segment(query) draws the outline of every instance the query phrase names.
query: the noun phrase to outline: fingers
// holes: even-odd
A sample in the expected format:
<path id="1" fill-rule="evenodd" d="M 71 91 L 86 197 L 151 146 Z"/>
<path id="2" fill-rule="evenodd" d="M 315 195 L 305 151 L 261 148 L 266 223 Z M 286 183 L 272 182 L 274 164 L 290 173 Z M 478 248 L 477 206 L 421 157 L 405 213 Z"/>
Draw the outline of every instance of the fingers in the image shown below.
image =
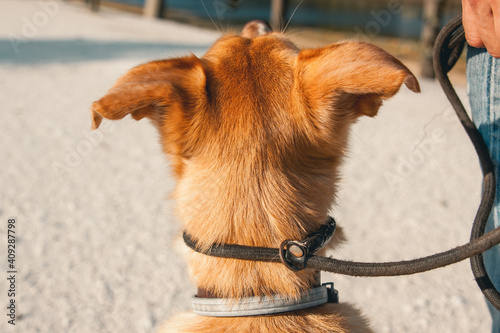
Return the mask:
<path id="1" fill-rule="evenodd" d="M 492 56 L 499 58 L 500 56 L 500 0 L 462 0 L 463 14 L 463 23 L 466 34 L 466 38 L 470 46 L 481 48 L 485 47 Z"/>
<path id="2" fill-rule="evenodd" d="M 495 32 L 492 38 L 492 40 L 485 43 L 487 48 L 492 56 L 497 57 L 495 58 L 500 58 L 500 1 L 496 0 L 492 2 L 492 16 L 494 27 L 493 27 Z"/>
<path id="3" fill-rule="evenodd" d="M 462 0 L 462 21 L 466 35 L 466 39 L 469 45 L 478 48 L 484 48 L 485 46 L 483 42 L 478 28 L 476 24 L 476 17 L 471 7 L 469 0 Z"/>

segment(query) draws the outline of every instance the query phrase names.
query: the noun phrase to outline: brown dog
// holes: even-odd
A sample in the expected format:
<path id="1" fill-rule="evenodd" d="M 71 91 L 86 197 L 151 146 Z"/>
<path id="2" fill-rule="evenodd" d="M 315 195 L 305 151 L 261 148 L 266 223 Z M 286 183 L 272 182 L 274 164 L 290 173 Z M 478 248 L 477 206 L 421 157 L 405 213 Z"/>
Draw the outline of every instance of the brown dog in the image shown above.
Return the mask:
<path id="1" fill-rule="evenodd" d="M 262 22 L 250 22 L 240 36 L 228 35 L 219 39 L 203 57 L 189 56 L 152 62 L 136 67 L 123 76 L 107 94 L 92 105 L 92 128 L 97 128 L 103 118 L 120 119 L 129 114 L 135 119 L 150 118 L 159 131 L 164 152 L 171 158 L 178 183 L 175 193 L 184 230 L 194 238 L 202 248 L 225 243 L 276 248 L 286 239 L 302 239 L 322 225 L 334 200 L 339 167 L 344 155 L 350 127 L 360 115 L 375 116 L 383 101 L 397 93 L 403 83 L 412 91 L 419 92 L 419 86 L 415 77 L 403 64 L 378 47 L 360 42 L 343 42 L 321 48 L 300 50 L 281 33 L 273 33 Z M 317 273 L 309 268 L 295 273 L 281 264 L 217 258 L 190 251 L 189 257 L 190 273 L 197 286 L 213 297 L 239 299 L 250 296 L 281 295 L 292 299 L 317 284 Z M 191 314 L 180 315 L 166 324 L 162 332 L 371 332 L 366 320 L 348 303 L 322 305 L 305 310 L 265 316 L 235 317 L 208 317 Z"/>

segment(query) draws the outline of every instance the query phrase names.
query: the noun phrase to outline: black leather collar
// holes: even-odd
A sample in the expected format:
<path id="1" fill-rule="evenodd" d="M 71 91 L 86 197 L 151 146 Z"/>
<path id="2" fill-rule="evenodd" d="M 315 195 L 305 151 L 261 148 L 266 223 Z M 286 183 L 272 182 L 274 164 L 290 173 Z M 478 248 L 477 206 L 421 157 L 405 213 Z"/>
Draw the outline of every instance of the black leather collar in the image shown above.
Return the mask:
<path id="1" fill-rule="evenodd" d="M 231 244 L 213 244 L 207 251 L 201 251 L 198 246 L 197 241 L 184 231 L 183 236 L 184 241 L 188 247 L 200 253 L 211 256 L 244 260 L 265 261 L 269 261 L 269 256 L 279 250 L 279 260 L 270 260 L 277 262 L 281 261 L 285 266 L 294 271 L 298 271 L 306 268 L 308 259 L 313 256 L 327 244 L 332 238 L 336 229 L 336 222 L 332 217 L 328 217 L 327 222 L 321 226 L 319 230 L 309 235 L 304 240 L 286 240 L 282 242 L 279 249 L 247 246 Z"/>

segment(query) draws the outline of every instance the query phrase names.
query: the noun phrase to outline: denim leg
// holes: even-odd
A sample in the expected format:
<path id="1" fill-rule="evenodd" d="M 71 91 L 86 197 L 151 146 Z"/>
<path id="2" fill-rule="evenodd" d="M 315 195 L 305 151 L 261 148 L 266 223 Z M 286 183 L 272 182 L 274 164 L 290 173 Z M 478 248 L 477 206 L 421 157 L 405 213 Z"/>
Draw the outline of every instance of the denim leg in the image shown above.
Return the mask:
<path id="1" fill-rule="evenodd" d="M 467 81 L 469 98 L 472 112 L 472 117 L 474 122 L 478 128 L 488 147 L 494 164 L 497 182 L 497 197 L 488 221 L 486 228 L 486 232 L 498 227 L 500 224 L 500 209 L 499 205 L 500 173 L 500 59 L 495 59 L 488 54 L 485 49 L 478 49 L 469 47 L 467 57 Z M 500 246 L 497 246 L 484 253 L 484 261 L 488 274 L 496 288 L 500 290 Z M 500 333 L 500 313 L 488 303 L 489 308 L 493 319 L 493 333 Z"/>

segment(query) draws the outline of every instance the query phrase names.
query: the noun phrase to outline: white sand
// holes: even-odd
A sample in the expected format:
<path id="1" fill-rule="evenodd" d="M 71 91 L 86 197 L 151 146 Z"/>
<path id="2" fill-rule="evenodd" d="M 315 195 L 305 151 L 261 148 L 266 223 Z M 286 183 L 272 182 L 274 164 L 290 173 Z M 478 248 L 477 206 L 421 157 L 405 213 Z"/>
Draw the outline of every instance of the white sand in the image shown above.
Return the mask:
<path id="1" fill-rule="evenodd" d="M 147 121 L 136 122 L 129 119 L 114 123 L 107 122 L 99 132 L 89 131 L 89 105 L 107 91 L 117 78 L 129 68 L 148 60 L 193 52 L 200 54 L 218 37 L 215 33 L 167 21 L 148 20 L 132 15 L 106 9 L 96 16 L 79 4 L 54 2 L 44 10 L 37 1 L 0 1 L 0 87 L 1 117 L 0 228 L 2 253 L 0 283 L 2 311 L 0 332 L 151 332 L 160 321 L 181 310 L 189 310 L 194 287 L 188 282 L 185 263 L 173 253 L 171 245 L 180 230 L 175 214 L 175 205 L 169 197 L 174 185 L 154 129 Z M 412 94 L 405 88 L 382 108 L 378 118 L 361 120 L 353 130 L 349 158 L 346 164 L 338 206 L 333 213 L 348 235 L 349 241 L 335 256 L 343 259 L 384 261 L 413 258 L 434 253 L 466 242 L 480 193 L 480 171 L 472 148 L 436 82 L 423 81 L 421 95 Z M 489 332 L 490 318 L 484 300 L 474 281 L 467 261 L 453 266 L 409 277 L 387 278 L 355 278 L 324 274 L 323 281 L 334 280 L 342 301 L 355 302 L 370 317 L 377 332 Z M 17 220 L 17 319 L 15 327 L 7 324 L 6 224 L 9 217 Z M 14 40 L 23 36 L 25 43 Z"/>

